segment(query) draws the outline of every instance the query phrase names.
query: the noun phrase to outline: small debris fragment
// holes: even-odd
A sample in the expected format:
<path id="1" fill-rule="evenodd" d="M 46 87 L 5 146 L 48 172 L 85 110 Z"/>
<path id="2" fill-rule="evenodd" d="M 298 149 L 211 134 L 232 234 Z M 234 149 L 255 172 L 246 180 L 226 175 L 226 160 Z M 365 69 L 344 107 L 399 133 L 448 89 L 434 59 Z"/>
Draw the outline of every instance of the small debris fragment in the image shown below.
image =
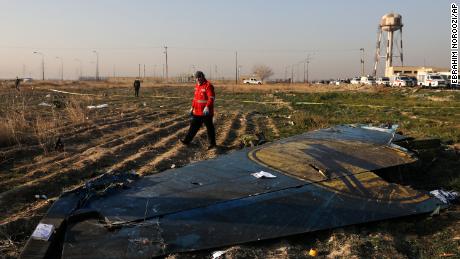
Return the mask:
<path id="1" fill-rule="evenodd" d="M 445 204 L 449 204 L 454 201 L 459 197 L 459 193 L 458 192 L 450 191 L 438 190 L 434 190 L 429 193 L 438 199 Z"/>
<path id="2" fill-rule="evenodd" d="M 437 206 L 435 210 L 430 214 L 430 217 L 437 216 L 441 213 L 440 212 L 441 207 L 439 206 Z"/>
<path id="3" fill-rule="evenodd" d="M 173 164 L 171 165 L 171 169 L 175 168 L 176 166 L 177 165 Z"/>
<path id="4" fill-rule="evenodd" d="M 96 109 L 107 108 L 108 106 L 108 104 L 102 104 L 100 105 L 93 106 L 91 105 L 86 107 L 89 109 Z"/>
<path id="5" fill-rule="evenodd" d="M 212 253 L 212 259 L 216 259 L 219 258 L 227 252 L 229 250 L 225 250 L 221 251 L 216 251 Z"/>
<path id="6" fill-rule="evenodd" d="M 276 176 L 270 173 L 263 171 L 259 171 L 261 172 L 252 173 L 251 175 L 257 178 L 276 178 Z"/>
<path id="7" fill-rule="evenodd" d="M 312 247 L 309 251 L 309 255 L 312 257 L 316 257 L 318 254 L 318 253 L 317 249 L 313 248 Z"/>
<path id="8" fill-rule="evenodd" d="M 451 257 L 456 256 L 456 254 L 450 253 L 442 253 L 438 256 L 443 257 Z"/>
<path id="9" fill-rule="evenodd" d="M 42 106 L 51 107 L 54 106 L 45 102 L 41 102 L 41 103 L 37 105 Z"/>
<path id="10" fill-rule="evenodd" d="M 47 224 L 39 223 L 32 234 L 31 237 L 35 239 L 41 240 L 48 241 L 50 237 L 54 231 L 54 226 L 49 224 Z"/>

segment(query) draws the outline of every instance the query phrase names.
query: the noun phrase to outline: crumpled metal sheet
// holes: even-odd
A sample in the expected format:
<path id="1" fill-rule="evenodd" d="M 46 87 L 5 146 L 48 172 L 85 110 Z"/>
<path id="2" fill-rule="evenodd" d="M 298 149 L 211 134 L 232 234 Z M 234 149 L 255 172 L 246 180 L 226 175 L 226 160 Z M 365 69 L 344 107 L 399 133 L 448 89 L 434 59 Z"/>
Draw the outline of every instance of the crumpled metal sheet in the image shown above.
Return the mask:
<path id="1" fill-rule="evenodd" d="M 361 128 L 357 126 L 338 126 L 333 128 L 310 132 L 251 149 L 240 150 L 211 160 L 194 163 L 184 167 L 141 178 L 109 194 L 86 197 L 85 203 L 67 212 L 75 217 L 66 224 L 62 240 L 62 258 L 149 258 L 173 253 L 218 247 L 308 232 L 434 211 L 439 204 L 438 200 L 408 187 L 386 182 L 372 171 L 412 163 L 417 160 L 411 154 L 388 146 L 389 139 L 403 139 L 402 136 Z M 277 176 L 269 179 L 257 178 L 250 175 L 261 170 Z M 79 193 L 75 192 L 60 199 L 70 199 Z"/>

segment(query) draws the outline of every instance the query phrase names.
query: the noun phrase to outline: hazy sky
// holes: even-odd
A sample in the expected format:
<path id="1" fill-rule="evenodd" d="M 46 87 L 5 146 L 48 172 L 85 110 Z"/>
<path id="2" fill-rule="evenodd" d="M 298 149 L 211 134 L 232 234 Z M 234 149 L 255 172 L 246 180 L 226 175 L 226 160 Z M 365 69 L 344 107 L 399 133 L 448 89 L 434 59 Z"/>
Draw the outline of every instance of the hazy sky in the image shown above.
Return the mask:
<path id="1" fill-rule="evenodd" d="M 31 52 L 40 50 L 45 56 L 45 77 L 50 78 L 59 78 L 60 60 L 55 57 L 62 57 L 64 61 L 64 74 L 66 78 L 76 78 L 79 65 L 78 59 L 82 61 L 83 74 L 94 76 L 96 55 L 92 51 L 99 51 L 101 75 L 134 76 L 138 74 L 138 64 L 146 65 L 147 75 L 161 75 L 164 58 L 162 46 L 168 45 L 170 75 L 189 72 L 194 68 L 203 70 L 208 74 L 231 77 L 235 74 L 235 51 L 238 51 L 241 74 L 248 74 L 255 64 L 266 64 L 273 68 L 276 78 L 284 78 L 286 67 L 300 62 L 311 52 L 310 79 L 349 77 L 360 74 L 360 48 L 365 48 L 366 73 L 371 73 L 374 59 L 378 24 L 381 16 L 389 12 L 396 12 L 402 15 L 404 24 L 403 33 L 405 65 L 449 66 L 450 0 L 354 0 L 350 1 L 240 0 L 167 0 L 160 1 L 136 0 L 74 0 L 0 0 L 0 78 L 9 78 L 26 74 L 38 79 L 41 75 L 41 57 Z M 303 80 L 303 64 L 294 70 Z"/>

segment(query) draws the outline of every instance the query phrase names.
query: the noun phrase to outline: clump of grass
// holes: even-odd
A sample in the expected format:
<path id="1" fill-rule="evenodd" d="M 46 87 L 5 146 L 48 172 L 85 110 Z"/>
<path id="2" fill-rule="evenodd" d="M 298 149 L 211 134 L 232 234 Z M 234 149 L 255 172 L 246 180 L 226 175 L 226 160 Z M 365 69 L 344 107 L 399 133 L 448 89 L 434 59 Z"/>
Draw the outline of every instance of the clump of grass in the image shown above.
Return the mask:
<path id="1" fill-rule="evenodd" d="M 313 114 L 307 111 L 298 111 L 300 112 L 293 113 L 291 118 L 294 123 L 295 126 L 298 127 L 302 128 L 306 130 L 316 129 L 326 127 L 328 124 L 326 120 L 321 116 L 317 114 Z"/>
<path id="2" fill-rule="evenodd" d="M 33 126 L 35 137 L 38 143 L 44 152 L 45 154 L 52 150 L 53 145 L 56 134 L 56 126 L 57 122 L 55 120 L 51 120 L 43 118 L 44 117 L 37 116 L 35 119 Z"/>
<path id="3" fill-rule="evenodd" d="M 67 103 L 65 109 L 66 115 L 71 122 L 75 124 L 76 123 L 81 123 L 85 121 L 87 117 L 87 112 L 83 106 L 82 108 L 81 102 L 78 100 L 74 98 L 70 98 Z"/>
<path id="4" fill-rule="evenodd" d="M 27 133 L 29 126 L 29 124 L 25 116 L 24 110 L 14 111 L 14 110 L 8 112 L 4 117 L 0 119 L 0 146 L 10 146 L 14 144 L 20 143 L 28 139 L 27 137 Z"/>

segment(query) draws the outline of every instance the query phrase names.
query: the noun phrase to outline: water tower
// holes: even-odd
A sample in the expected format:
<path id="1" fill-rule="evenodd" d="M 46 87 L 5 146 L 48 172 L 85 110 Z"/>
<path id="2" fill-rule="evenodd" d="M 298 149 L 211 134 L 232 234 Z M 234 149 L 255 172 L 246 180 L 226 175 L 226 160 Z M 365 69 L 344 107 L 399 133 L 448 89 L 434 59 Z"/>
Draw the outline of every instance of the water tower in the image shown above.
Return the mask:
<path id="1" fill-rule="evenodd" d="M 385 75 L 388 76 L 389 71 L 389 67 L 393 66 L 393 57 L 400 57 L 402 67 L 403 65 L 403 55 L 402 32 L 402 26 L 403 28 L 402 19 L 402 15 L 394 13 L 390 13 L 385 15 L 381 18 L 380 23 L 378 27 L 378 37 L 376 51 L 374 71 L 374 76 L 376 76 L 378 64 L 381 58 L 385 58 Z M 380 55 L 382 39 L 385 33 L 387 36 L 386 55 L 382 56 Z M 396 34 L 399 31 L 400 46 L 394 43 Z M 393 51 L 395 44 L 397 50 L 399 50 L 399 56 L 395 56 Z"/>

